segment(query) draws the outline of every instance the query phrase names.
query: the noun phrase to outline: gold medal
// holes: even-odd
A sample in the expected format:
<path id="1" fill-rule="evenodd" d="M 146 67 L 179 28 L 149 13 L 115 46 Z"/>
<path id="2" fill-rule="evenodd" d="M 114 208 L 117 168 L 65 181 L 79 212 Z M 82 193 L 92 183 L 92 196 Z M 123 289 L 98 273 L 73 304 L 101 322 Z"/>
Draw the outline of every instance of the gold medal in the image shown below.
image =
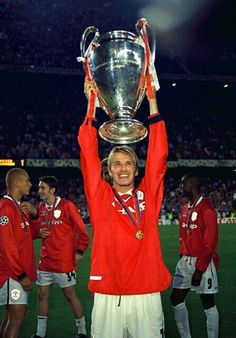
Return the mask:
<path id="1" fill-rule="evenodd" d="M 140 230 L 139 229 L 136 233 L 136 237 L 139 241 L 140 240 L 143 238 L 143 232 Z"/>

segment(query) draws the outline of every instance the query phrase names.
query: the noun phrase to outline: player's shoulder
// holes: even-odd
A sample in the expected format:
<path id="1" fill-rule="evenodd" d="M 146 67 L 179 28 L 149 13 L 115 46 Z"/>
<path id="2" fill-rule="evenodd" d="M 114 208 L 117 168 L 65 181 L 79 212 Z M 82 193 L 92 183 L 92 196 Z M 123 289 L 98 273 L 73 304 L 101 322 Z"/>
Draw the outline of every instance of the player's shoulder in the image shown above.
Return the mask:
<path id="1" fill-rule="evenodd" d="M 16 212 L 15 208 L 17 207 L 12 203 L 10 199 L 4 197 L 0 199 L 0 225 L 8 225 L 6 224 L 10 223 L 10 219 L 11 219 L 15 218 Z"/>
<path id="2" fill-rule="evenodd" d="M 210 199 L 206 197 L 203 197 L 201 203 L 199 203 L 199 208 L 204 210 L 209 209 L 207 210 L 211 210 L 215 212 L 215 210 Z"/>
<path id="3" fill-rule="evenodd" d="M 203 207 L 204 206 L 209 207 L 213 207 L 212 204 L 212 203 L 209 199 L 208 197 L 203 196 L 201 201 L 202 202 L 198 204 L 201 205 Z"/>
<path id="4" fill-rule="evenodd" d="M 62 198 L 61 199 L 59 205 L 61 205 L 61 207 L 66 208 L 66 207 L 70 208 L 71 207 L 75 207 L 75 203 L 72 201 L 68 199 Z"/>
<path id="5" fill-rule="evenodd" d="M 12 203 L 12 200 L 6 196 L 3 196 L 0 200 L 0 207 L 3 208 L 9 208 L 14 209 L 15 207 L 14 203 Z"/>

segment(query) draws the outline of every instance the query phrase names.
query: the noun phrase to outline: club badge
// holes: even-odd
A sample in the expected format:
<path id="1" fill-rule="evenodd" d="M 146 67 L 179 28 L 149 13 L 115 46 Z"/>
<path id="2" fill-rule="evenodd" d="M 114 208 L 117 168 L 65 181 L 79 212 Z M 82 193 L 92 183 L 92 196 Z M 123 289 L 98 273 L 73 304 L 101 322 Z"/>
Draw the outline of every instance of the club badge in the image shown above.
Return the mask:
<path id="1" fill-rule="evenodd" d="M 57 210 L 59 209 L 55 210 L 54 211 L 54 216 L 55 218 L 59 218 L 61 214 L 61 210 Z"/>
<path id="2" fill-rule="evenodd" d="M 18 300 L 20 297 L 20 293 L 22 292 L 18 289 L 15 289 L 11 290 L 11 296 L 13 299 L 14 300 Z"/>
<path id="3" fill-rule="evenodd" d="M 198 216 L 197 212 L 193 212 L 191 216 L 191 220 L 194 221 L 197 219 L 197 214 Z"/>

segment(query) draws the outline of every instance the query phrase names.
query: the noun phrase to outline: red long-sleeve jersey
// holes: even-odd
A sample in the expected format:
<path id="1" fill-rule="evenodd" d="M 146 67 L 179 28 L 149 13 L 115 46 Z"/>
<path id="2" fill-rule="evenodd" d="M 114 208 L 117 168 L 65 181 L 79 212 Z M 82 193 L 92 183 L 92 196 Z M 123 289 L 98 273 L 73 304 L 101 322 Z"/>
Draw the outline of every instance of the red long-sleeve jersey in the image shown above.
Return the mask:
<path id="1" fill-rule="evenodd" d="M 81 149 L 81 168 L 83 175 L 87 200 L 89 208 L 93 233 L 93 243 L 91 257 L 91 267 L 89 289 L 93 292 L 116 295 L 146 294 L 165 290 L 170 285 L 171 277 L 163 261 L 157 225 L 160 210 L 163 196 L 163 179 L 166 169 L 166 160 L 168 151 L 166 131 L 164 121 L 159 121 L 159 116 L 150 117 L 150 123 L 158 121 L 150 126 L 149 142 L 145 176 L 136 190 L 141 216 L 139 227 L 143 234 L 143 239 L 136 239 L 137 228 L 132 223 L 127 214 L 117 201 L 111 186 L 102 179 L 100 160 L 98 154 L 98 148 L 97 131 L 93 126 L 84 124 L 80 127 L 78 138 Z M 134 207 L 128 204 L 129 211 L 134 214 Z"/>
<path id="2" fill-rule="evenodd" d="M 51 272 L 56 272 L 63 273 L 72 271 L 77 269 L 75 262 L 75 255 L 78 250 L 83 252 L 87 249 L 89 242 L 89 236 L 86 227 L 78 210 L 74 203 L 72 201 L 56 197 L 56 201 L 54 207 L 49 209 L 43 201 L 39 205 L 39 218 L 33 222 L 36 226 L 39 222 L 41 227 L 47 227 L 50 231 L 50 235 L 46 238 L 42 239 L 42 243 L 40 255 L 39 270 Z"/>
<path id="3" fill-rule="evenodd" d="M 0 286 L 1 288 L 8 278 L 11 278 L 18 281 L 18 276 L 24 273 L 33 281 L 36 280 L 36 264 L 31 233 L 27 214 L 20 212 L 18 207 L 10 196 L 6 195 L 0 201 Z"/>
<path id="4" fill-rule="evenodd" d="M 218 236 L 218 230 L 217 217 L 216 213 L 211 204 L 207 199 L 200 196 L 194 207 L 191 207 L 189 203 L 185 204 L 181 210 L 180 227 L 180 255 L 185 255 L 190 256 L 197 257 L 196 266 L 197 269 L 204 272 L 207 268 L 212 258 L 217 269 L 219 262 L 219 258 L 216 252 L 217 248 Z"/>

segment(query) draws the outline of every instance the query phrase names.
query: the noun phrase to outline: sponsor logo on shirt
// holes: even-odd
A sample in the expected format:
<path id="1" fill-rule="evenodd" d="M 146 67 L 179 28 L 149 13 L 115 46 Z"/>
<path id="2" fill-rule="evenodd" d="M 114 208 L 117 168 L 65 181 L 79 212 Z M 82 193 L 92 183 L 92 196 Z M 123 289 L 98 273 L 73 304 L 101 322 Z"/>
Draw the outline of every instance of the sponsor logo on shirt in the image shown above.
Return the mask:
<path id="1" fill-rule="evenodd" d="M 9 223 L 9 218 L 6 216 L 1 216 L 0 219 L 0 225 L 5 225 Z"/>
<path id="2" fill-rule="evenodd" d="M 21 228 L 24 229 L 26 229 L 29 225 L 29 223 L 27 222 L 22 222 L 21 224 Z"/>
<path id="3" fill-rule="evenodd" d="M 62 224 L 62 221 L 61 220 L 55 221 L 57 220 L 54 220 L 50 223 L 53 225 L 57 225 Z"/>
<path id="4" fill-rule="evenodd" d="M 189 224 L 189 225 L 186 223 L 182 223 L 182 227 L 184 228 L 195 229 L 198 227 L 196 224 Z"/>

